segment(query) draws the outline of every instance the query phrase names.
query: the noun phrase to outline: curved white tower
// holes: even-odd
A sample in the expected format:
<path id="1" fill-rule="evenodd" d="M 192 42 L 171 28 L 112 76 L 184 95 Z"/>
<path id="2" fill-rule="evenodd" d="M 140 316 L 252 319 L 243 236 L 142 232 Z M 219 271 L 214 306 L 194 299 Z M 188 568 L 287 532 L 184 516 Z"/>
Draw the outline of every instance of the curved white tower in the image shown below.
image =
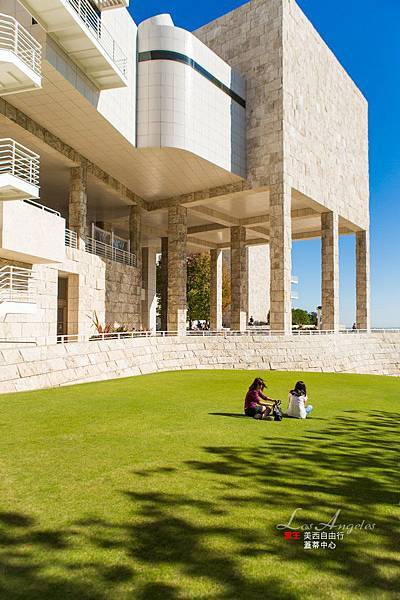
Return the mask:
<path id="1" fill-rule="evenodd" d="M 245 81 L 231 67 L 189 32 L 174 26 L 171 16 L 164 13 L 140 23 L 138 30 L 138 115 L 137 119 L 138 147 L 168 147 L 188 151 L 237 175 L 245 177 L 245 105 Z"/>

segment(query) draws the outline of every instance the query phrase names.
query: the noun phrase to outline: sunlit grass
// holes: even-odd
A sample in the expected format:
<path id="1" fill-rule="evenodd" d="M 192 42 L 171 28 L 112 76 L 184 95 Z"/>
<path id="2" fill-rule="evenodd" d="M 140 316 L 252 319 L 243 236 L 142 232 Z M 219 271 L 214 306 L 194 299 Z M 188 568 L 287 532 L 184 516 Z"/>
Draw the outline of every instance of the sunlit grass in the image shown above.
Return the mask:
<path id="1" fill-rule="evenodd" d="M 400 379 L 383 377 L 319 374 L 261 373 L 269 382 L 269 395 L 286 400 L 287 393 L 298 377 L 306 380 L 314 410 L 312 418 L 305 421 L 260 422 L 242 416 L 244 394 L 255 373 L 224 371 L 166 373 L 88 385 L 0 397 L 0 598 L 27 598 L 120 599 L 253 598 L 393 598 L 398 590 L 395 513 L 398 503 L 399 458 L 398 453 Z M 276 524 L 286 523 L 296 508 L 295 526 L 329 521 L 339 509 L 339 524 L 364 524 L 343 537 L 335 550 L 304 550 L 303 541 L 285 541 Z"/>

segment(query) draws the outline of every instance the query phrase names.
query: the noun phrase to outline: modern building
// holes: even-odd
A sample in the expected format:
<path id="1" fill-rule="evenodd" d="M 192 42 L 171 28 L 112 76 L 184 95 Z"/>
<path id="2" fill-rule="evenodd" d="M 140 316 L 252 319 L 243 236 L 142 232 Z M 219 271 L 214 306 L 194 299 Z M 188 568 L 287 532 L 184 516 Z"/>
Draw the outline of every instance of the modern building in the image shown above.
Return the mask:
<path id="1" fill-rule="evenodd" d="M 127 9 L 128 0 L 0 0 L 0 340 L 46 339 L 92 332 L 94 312 L 101 323 L 121 323 L 132 329 L 156 329 L 156 255 L 162 252 L 162 329 L 182 333 L 186 330 L 186 257 L 189 252 L 211 252 L 211 328 L 222 327 L 222 250 L 229 250 L 232 288 L 231 329 L 243 330 L 248 322 L 248 285 L 260 289 L 269 312 L 272 331 L 291 333 L 291 240 L 321 237 L 322 309 L 324 330 L 339 330 L 339 235 L 356 235 L 357 327 L 369 329 L 369 200 L 367 103 L 361 93 L 293 0 L 254 0 L 192 33 L 175 26 L 169 15 L 158 15 L 136 26 Z"/>

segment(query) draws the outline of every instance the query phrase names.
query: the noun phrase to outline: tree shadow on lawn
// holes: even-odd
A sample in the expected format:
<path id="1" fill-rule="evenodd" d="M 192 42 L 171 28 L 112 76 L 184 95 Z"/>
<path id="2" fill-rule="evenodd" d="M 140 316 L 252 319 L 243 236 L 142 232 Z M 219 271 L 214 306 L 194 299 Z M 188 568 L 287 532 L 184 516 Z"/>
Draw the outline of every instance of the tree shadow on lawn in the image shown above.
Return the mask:
<path id="1" fill-rule="evenodd" d="M 306 584 L 309 597 L 319 597 L 318 576 L 322 574 L 331 578 L 341 595 L 363 594 L 367 597 L 379 597 L 385 592 L 394 594 L 398 586 L 381 567 L 395 569 L 395 556 L 393 522 L 388 510 L 378 510 L 397 503 L 396 478 L 398 473 L 397 442 L 397 418 L 384 410 L 351 414 L 338 418 L 323 430 L 304 432 L 296 439 L 265 439 L 261 446 L 212 446 L 205 448 L 205 459 L 185 461 L 181 466 L 204 480 L 203 494 L 189 490 L 182 494 L 173 491 L 175 473 L 171 471 L 170 493 L 162 493 L 157 487 L 159 472 L 154 471 L 153 491 L 126 490 L 121 493 L 132 502 L 132 516 L 121 523 L 114 519 L 111 506 L 109 519 L 82 519 L 61 530 L 42 530 L 31 517 L 17 513 L 0 513 L 0 596 L 12 600 L 24 598 L 46 600 L 57 598 L 81 599 L 132 598 L 136 600 L 175 600 L 191 596 L 187 586 L 196 588 L 196 597 L 231 600 L 236 598 L 298 600 L 304 596 L 304 587 L 298 592 L 286 575 L 294 568 L 307 567 Z M 296 517 L 296 524 L 328 521 L 338 509 L 342 509 L 339 523 L 357 523 L 363 520 L 376 523 L 374 531 L 360 531 L 346 536 L 335 551 L 322 550 L 306 551 L 301 542 L 287 543 L 276 527 L 275 517 L 285 524 L 296 507 L 304 509 Z M 257 578 L 243 569 L 243 563 L 251 557 L 256 561 Z M 67 552 L 85 548 L 81 560 Z M 271 559 L 274 565 L 274 570 L 266 570 Z M 208 488 L 214 495 L 211 500 L 206 497 Z M 51 567 L 57 567 L 56 573 L 48 574 Z M 107 564 L 103 561 L 104 553 L 108 555 Z M 217 547 L 209 543 L 218 540 Z M 265 519 L 265 528 L 259 523 Z"/>

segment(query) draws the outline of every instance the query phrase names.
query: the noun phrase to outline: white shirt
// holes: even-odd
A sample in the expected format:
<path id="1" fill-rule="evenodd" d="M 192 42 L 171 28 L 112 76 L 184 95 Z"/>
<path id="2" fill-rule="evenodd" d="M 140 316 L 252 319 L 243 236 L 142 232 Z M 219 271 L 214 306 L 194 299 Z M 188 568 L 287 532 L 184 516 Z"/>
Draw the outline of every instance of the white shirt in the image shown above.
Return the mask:
<path id="1" fill-rule="evenodd" d="M 305 405 L 307 401 L 307 395 L 298 396 L 289 392 L 289 404 L 287 412 L 288 416 L 296 418 L 305 419 L 307 415 L 305 409 Z"/>

